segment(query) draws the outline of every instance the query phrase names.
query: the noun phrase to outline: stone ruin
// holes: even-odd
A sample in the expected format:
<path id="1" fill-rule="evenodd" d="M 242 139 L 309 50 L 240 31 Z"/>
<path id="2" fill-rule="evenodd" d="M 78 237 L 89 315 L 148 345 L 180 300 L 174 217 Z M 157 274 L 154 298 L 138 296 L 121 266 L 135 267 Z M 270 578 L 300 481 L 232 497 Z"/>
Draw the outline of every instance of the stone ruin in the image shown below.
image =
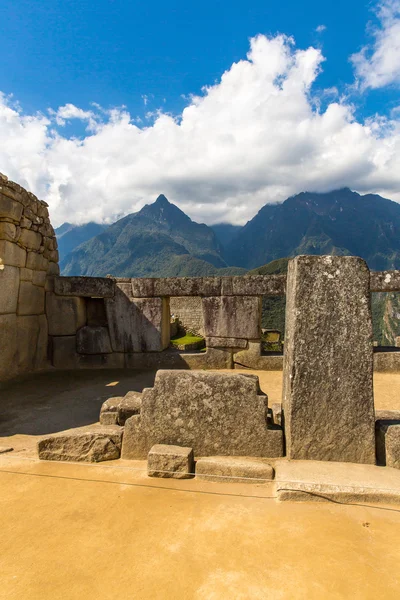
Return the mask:
<path id="1" fill-rule="evenodd" d="M 289 262 L 288 275 L 263 276 L 143 279 L 59 277 L 57 245 L 45 203 L 5 178 L 0 179 L 0 382 L 34 370 L 98 368 L 159 369 L 154 388 L 127 397 L 111 400 L 103 409 L 98 430 L 59 434 L 38 444 L 41 458 L 63 459 L 73 456 L 95 461 L 120 456 L 130 459 L 144 459 L 155 445 L 186 447 L 184 461 L 189 460 L 187 449 L 193 449 L 195 456 L 238 456 L 262 459 L 285 456 L 289 459 L 334 461 L 374 464 L 377 458 L 391 466 L 400 467 L 400 422 L 398 413 L 391 419 L 374 414 L 372 375 L 375 370 L 400 370 L 399 353 L 373 353 L 370 291 L 400 291 L 400 271 L 370 272 L 364 260 L 356 257 L 322 256 L 298 256 Z M 202 325 L 207 347 L 206 353 L 170 352 L 170 298 L 189 297 L 201 298 Z M 261 352 L 261 296 L 286 294 L 285 356 L 263 356 Z M 237 368 L 283 370 L 283 405 L 271 410 L 254 377 L 205 372 L 209 369 L 232 369 Z M 171 450 L 168 456 L 179 456 Z"/>

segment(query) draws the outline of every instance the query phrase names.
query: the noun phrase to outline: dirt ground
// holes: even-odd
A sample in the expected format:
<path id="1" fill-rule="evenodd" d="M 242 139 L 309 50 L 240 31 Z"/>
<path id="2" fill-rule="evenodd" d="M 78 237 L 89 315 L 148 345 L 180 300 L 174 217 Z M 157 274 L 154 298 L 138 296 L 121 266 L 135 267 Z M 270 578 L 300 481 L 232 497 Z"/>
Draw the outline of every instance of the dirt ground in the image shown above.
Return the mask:
<path id="1" fill-rule="evenodd" d="M 0 521 L 1 543 L 0 566 L 0 599 L 21 600 L 195 599 L 203 600 L 250 599 L 397 599 L 400 595 L 400 509 L 395 507 L 350 505 L 327 503 L 278 503 L 272 497 L 272 485 L 226 484 L 191 481 L 151 480 L 129 460 L 93 465 L 39 462 L 33 458 L 33 447 L 41 435 L 96 422 L 102 401 L 111 395 L 122 395 L 130 389 L 140 390 L 152 384 L 154 373 L 130 374 L 126 372 L 84 371 L 78 373 L 50 373 L 31 376 L 1 390 L 0 445 L 13 445 L 18 452 L 0 455 Z M 378 373 L 375 378 L 376 408 L 400 408 L 400 375 Z M 257 372 L 271 403 L 280 400 L 282 372 Z"/>

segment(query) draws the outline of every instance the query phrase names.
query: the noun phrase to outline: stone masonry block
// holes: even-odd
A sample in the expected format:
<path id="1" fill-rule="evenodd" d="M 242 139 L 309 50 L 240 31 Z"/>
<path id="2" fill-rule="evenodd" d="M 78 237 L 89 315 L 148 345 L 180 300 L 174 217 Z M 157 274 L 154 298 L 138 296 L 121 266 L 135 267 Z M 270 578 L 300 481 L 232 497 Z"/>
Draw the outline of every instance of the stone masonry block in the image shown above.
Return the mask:
<path id="1" fill-rule="evenodd" d="M 44 289 L 34 285 L 30 282 L 26 281 L 20 281 L 17 311 L 18 315 L 34 315 L 43 314 L 45 310 L 45 294 Z"/>
<path id="2" fill-rule="evenodd" d="M 214 457 L 202 457 L 196 461 L 196 478 L 202 480 L 207 481 L 241 483 L 263 483 L 274 479 L 274 468 L 264 459 L 260 458 L 238 457 L 216 456 Z"/>
<path id="3" fill-rule="evenodd" d="M 17 328 L 17 318 L 15 314 L 5 314 L 0 316 L 0 350 L 1 354 L 0 367 L 0 381 L 2 381 L 13 377 L 17 372 L 17 338 L 16 334 Z"/>
<path id="4" fill-rule="evenodd" d="M 79 355 L 76 351 L 76 335 L 71 336 L 56 336 L 52 338 L 52 363 L 55 368 L 60 369 L 70 369 L 70 370 L 78 368 Z"/>
<path id="5" fill-rule="evenodd" d="M 25 267 L 27 259 L 27 255 L 26 250 L 11 242 L 6 240 L 0 240 L 0 265 L 4 264 L 7 265 L 19 267 Z"/>
<path id="6" fill-rule="evenodd" d="M 172 445 L 157 444 L 152 447 L 148 455 L 148 475 L 152 477 L 184 479 L 193 477 L 194 469 L 194 460 L 193 449 L 188 447 L 183 447 Z"/>
<path id="7" fill-rule="evenodd" d="M 21 218 L 23 209 L 23 205 L 18 202 L 14 201 L 10 198 L 5 196 L 0 192 L 0 218 L 9 218 L 17 222 L 19 222 Z"/>
<path id="8" fill-rule="evenodd" d="M 38 454 L 40 460 L 91 462 L 96 462 L 119 459 L 123 433 L 123 429 L 116 426 L 103 427 L 102 425 L 95 428 L 91 428 L 71 430 L 42 439 L 38 443 Z"/>
<path id="9" fill-rule="evenodd" d="M 240 348 L 245 349 L 248 343 L 247 339 L 233 338 L 214 337 L 210 337 L 206 339 L 206 344 L 207 348 Z"/>
<path id="10" fill-rule="evenodd" d="M 26 265 L 27 268 L 40 271 L 47 271 L 49 265 L 49 261 L 44 256 L 33 251 L 29 251 L 27 254 Z"/>
<path id="11" fill-rule="evenodd" d="M 78 330 L 76 337 L 77 345 L 77 352 L 83 354 L 104 354 L 111 353 L 112 351 L 108 327 L 94 327 L 84 326 Z"/>
<path id="12" fill-rule="evenodd" d="M 114 280 L 110 278 L 90 277 L 77 277 L 57 277 L 55 280 L 55 292 L 57 295 L 68 296 L 93 297 L 110 298 L 114 296 L 114 290 L 115 284 Z"/>
<path id="13" fill-rule="evenodd" d="M 3 240 L 7 240 L 13 242 L 17 241 L 15 239 L 17 235 L 17 230 L 16 226 L 12 223 L 6 222 L 0 222 L 0 239 Z"/>
<path id="14" fill-rule="evenodd" d="M 267 422 L 268 405 L 267 397 L 259 394 L 259 384 L 258 377 L 252 375 L 217 373 L 201 371 L 167 371 L 159 370 L 156 375 L 154 387 L 143 391 L 140 415 L 136 415 L 126 420 L 123 447 L 123 458 L 132 459 L 144 459 L 154 444 L 167 444 L 191 447 L 197 456 L 224 455 L 275 457 L 283 455 L 283 439 L 282 430 L 277 427 L 270 427 Z"/>
<path id="15" fill-rule="evenodd" d="M 42 237 L 40 233 L 27 229 L 22 229 L 18 240 L 20 244 L 27 249 L 36 251 L 40 248 L 42 241 Z"/>
<path id="16" fill-rule="evenodd" d="M 18 316 L 16 324 L 17 326 L 16 332 L 17 342 L 17 358 L 18 372 L 28 372 L 35 369 L 37 362 L 37 351 L 40 329 L 39 315 L 28 315 L 26 316 Z"/>
<path id="17" fill-rule="evenodd" d="M 365 262 L 358 257 L 326 256 L 299 256 L 288 262 L 285 346 L 283 388 L 283 404 L 287 455 L 289 459 L 334 461 L 362 463 L 375 463 L 375 458 L 373 382 L 372 325 L 370 304 L 369 271 Z"/>
<path id="18" fill-rule="evenodd" d="M 376 452 L 378 461 L 380 464 L 395 468 L 400 469 L 400 420 L 381 420 L 376 422 Z"/>
<path id="19" fill-rule="evenodd" d="M 19 270 L 17 267 L 9 266 L 4 266 L 4 268 L 0 270 L 0 314 L 11 313 L 16 313 L 20 279 Z"/>
<path id="20" fill-rule="evenodd" d="M 70 335 L 74 335 L 82 327 L 86 324 L 86 312 L 84 299 L 79 297 L 58 296 L 50 292 L 46 292 L 46 313 L 48 318 L 49 328 L 49 335 L 55 336 Z"/>
<path id="21" fill-rule="evenodd" d="M 204 324 L 205 333 L 206 337 L 210 337 L 256 339 L 261 337 L 261 298 L 249 296 L 223 296 L 219 297 L 208 297 L 202 299 L 203 306 Z"/>

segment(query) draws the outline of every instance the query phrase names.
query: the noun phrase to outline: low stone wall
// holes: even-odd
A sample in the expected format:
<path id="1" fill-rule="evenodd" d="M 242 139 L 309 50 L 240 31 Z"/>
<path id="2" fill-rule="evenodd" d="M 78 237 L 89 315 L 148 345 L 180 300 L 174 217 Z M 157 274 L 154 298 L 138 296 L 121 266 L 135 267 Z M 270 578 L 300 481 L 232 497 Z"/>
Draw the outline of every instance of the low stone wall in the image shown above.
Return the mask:
<path id="1" fill-rule="evenodd" d="M 45 294 L 52 286 L 53 276 L 59 274 L 57 243 L 48 212 L 48 205 L 29 192 L 0 174 L 0 381 L 47 366 L 48 324 L 45 309 Z"/>

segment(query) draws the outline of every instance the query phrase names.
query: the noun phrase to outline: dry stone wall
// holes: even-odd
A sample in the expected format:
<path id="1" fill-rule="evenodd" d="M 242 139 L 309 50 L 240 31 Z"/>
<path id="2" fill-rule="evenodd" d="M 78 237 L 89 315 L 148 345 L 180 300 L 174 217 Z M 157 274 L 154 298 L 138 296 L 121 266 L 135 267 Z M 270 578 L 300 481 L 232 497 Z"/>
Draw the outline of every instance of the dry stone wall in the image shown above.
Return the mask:
<path id="1" fill-rule="evenodd" d="M 180 324 L 185 330 L 204 337 L 204 323 L 201 297 L 197 296 L 187 297 L 174 297 L 170 298 L 170 307 L 171 317 L 173 316 L 178 317 Z"/>
<path id="2" fill-rule="evenodd" d="M 59 274 L 57 243 L 54 231 L 50 222 L 47 204 L 0 173 L 0 358 L 0 382 L 23 373 L 43 368 L 47 366 L 48 326 L 45 308 L 45 291 L 51 289 L 54 276 Z"/>

